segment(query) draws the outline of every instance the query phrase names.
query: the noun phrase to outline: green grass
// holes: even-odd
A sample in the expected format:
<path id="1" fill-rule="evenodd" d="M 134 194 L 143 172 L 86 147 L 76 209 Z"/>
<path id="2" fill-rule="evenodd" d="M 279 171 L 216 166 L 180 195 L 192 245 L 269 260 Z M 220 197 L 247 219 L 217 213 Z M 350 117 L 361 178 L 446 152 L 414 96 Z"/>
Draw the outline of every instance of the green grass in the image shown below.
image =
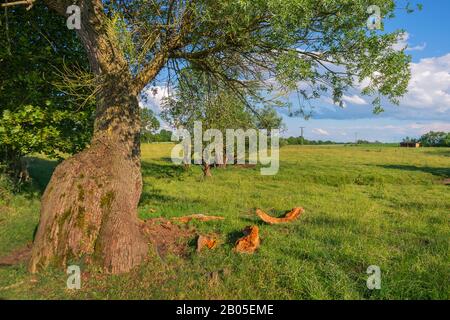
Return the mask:
<path id="1" fill-rule="evenodd" d="M 213 170 L 213 178 L 204 180 L 199 167 L 192 167 L 188 172 L 168 161 L 171 145 L 167 144 L 143 145 L 143 165 L 144 189 L 139 209 L 140 217 L 171 217 L 200 213 L 226 216 L 225 221 L 192 224 L 202 233 L 216 232 L 221 235 L 222 245 L 215 250 L 196 254 L 193 244 L 188 258 L 170 256 L 164 259 L 156 258 L 129 274 L 112 277 L 91 269 L 84 277 L 81 291 L 65 290 L 67 277 L 62 270 L 53 270 L 34 276 L 28 274 L 24 265 L 0 268 L 0 298 L 39 299 L 327 299 L 449 299 L 450 262 L 449 255 L 450 223 L 450 187 L 442 184 L 442 180 L 450 177 L 450 149 L 409 149 L 375 146 L 290 146 L 282 148 L 280 172 L 274 176 L 261 176 L 258 168 L 233 168 Z M 44 188 L 54 164 L 39 158 L 33 162 L 32 173 L 36 181 L 37 191 L 30 190 L 16 195 L 4 195 L 0 203 L 0 256 L 30 241 L 39 217 L 38 195 Z M 260 250 L 255 255 L 239 255 L 232 251 L 233 244 L 243 228 L 251 224 L 260 225 L 262 242 Z M 262 224 L 254 215 L 254 208 L 259 207 L 276 214 L 296 206 L 303 206 L 307 212 L 292 224 L 271 226 Z M 382 290 L 368 290 L 366 286 L 366 268 L 371 265 L 379 265 L 382 273 Z M 219 274 L 219 281 L 210 281 L 213 273 Z"/>

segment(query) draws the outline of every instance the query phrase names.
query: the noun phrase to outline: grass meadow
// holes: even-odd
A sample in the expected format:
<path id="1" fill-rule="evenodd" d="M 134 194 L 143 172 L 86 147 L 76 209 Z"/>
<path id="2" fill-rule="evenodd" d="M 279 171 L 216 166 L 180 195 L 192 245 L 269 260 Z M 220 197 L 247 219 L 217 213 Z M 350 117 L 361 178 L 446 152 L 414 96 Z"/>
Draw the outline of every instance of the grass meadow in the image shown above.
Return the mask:
<path id="1" fill-rule="evenodd" d="M 190 243 L 188 256 L 183 257 L 173 256 L 159 257 L 150 252 L 151 260 L 129 274 L 111 276 L 93 268 L 84 269 L 81 290 L 67 290 L 65 270 L 55 269 L 36 275 L 29 274 L 25 265 L 0 267 L 0 299 L 450 299 L 450 266 L 449 251 L 450 229 L 450 186 L 444 184 L 442 180 L 450 178 L 450 149 L 440 148 L 409 149 L 378 146 L 286 146 L 281 149 L 280 170 L 276 176 L 261 176 L 258 168 L 231 167 L 212 170 L 213 177 L 205 180 L 198 165 L 187 169 L 170 163 L 171 144 L 147 144 L 142 146 L 142 168 L 144 187 L 138 212 L 142 218 L 164 217 L 168 218 L 198 213 L 225 216 L 225 221 L 189 222 L 201 234 L 216 233 L 221 238 L 217 249 L 196 253 L 194 240 Z M 31 158 L 29 164 L 34 186 L 13 194 L 0 184 L 0 257 L 31 241 L 39 218 L 39 198 L 56 163 L 40 158 Z M 232 251 L 233 245 L 244 227 L 253 224 L 260 226 L 261 247 L 254 255 L 241 255 Z M 276 216 L 296 206 L 305 207 L 305 214 L 291 224 L 265 225 L 254 214 L 255 208 L 261 208 Z M 381 290 L 369 290 L 366 285 L 367 269 L 371 264 L 381 267 Z"/>

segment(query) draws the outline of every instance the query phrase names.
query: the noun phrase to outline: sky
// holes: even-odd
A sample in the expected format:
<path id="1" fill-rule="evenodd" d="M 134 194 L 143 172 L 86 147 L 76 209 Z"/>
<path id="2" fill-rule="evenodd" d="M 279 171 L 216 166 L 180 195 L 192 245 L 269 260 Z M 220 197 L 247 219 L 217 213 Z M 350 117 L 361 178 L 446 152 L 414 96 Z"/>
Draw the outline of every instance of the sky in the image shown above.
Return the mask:
<path id="1" fill-rule="evenodd" d="M 429 131 L 450 131 L 450 0 L 420 0 L 424 10 L 408 14 L 403 10 L 397 10 L 395 19 L 385 21 L 385 31 L 391 31 L 401 29 L 405 30 L 404 36 L 399 42 L 399 47 L 407 47 L 407 53 L 411 55 L 412 59 L 411 69 L 412 75 L 407 94 L 400 100 L 400 105 L 383 105 L 385 112 L 377 115 L 373 114 L 370 97 L 365 97 L 359 94 L 358 89 L 347 92 L 344 97 L 345 107 L 341 108 L 334 105 L 329 97 L 324 97 L 312 103 L 314 107 L 312 116 L 309 120 L 299 117 L 288 117 L 287 112 L 279 111 L 287 127 L 282 136 L 300 136 L 300 127 L 305 127 L 304 132 L 305 139 L 316 140 L 330 140 L 340 142 L 350 142 L 359 139 L 372 141 L 393 142 L 401 141 L 405 136 L 418 137 Z M 156 96 L 149 97 L 153 103 L 153 107 L 157 109 L 159 101 L 168 91 L 161 87 Z M 297 104 L 296 95 L 292 94 L 290 98 L 293 105 Z M 406 3 L 406 0 L 398 0 L 399 4 Z"/>

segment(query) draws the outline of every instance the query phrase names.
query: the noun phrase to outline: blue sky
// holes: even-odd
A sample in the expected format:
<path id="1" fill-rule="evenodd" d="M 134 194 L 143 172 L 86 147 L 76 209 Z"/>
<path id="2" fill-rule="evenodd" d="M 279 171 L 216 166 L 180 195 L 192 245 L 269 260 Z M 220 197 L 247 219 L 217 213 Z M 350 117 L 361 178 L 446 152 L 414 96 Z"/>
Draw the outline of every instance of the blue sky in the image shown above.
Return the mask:
<path id="1" fill-rule="evenodd" d="M 387 105 L 383 114 L 373 115 L 369 99 L 361 96 L 356 92 L 351 92 L 346 95 L 346 108 L 342 109 L 322 101 L 310 120 L 306 121 L 301 118 L 292 118 L 283 116 L 288 127 L 287 136 L 293 135 L 298 136 L 300 131 L 299 126 L 305 126 L 305 137 L 311 139 L 342 141 L 354 141 L 356 135 L 358 139 L 377 140 L 387 142 L 396 142 L 407 136 L 417 137 L 426 132 L 433 130 L 450 131 L 450 0 L 421 0 L 423 10 L 408 14 L 401 10 L 397 12 L 396 18 L 385 22 L 385 30 L 390 31 L 402 28 L 408 33 L 402 41 L 409 46 L 408 52 L 412 57 L 412 80 L 410 86 L 410 91 L 402 100 L 399 106 Z M 403 0 L 400 0 L 399 3 L 407 3 Z"/>
<path id="2" fill-rule="evenodd" d="M 371 141 L 396 142 L 407 136 L 417 137 L 431 130 L 438 131 L 450 131 L 450 0 L 421 0 L 412 2 L 413 4 L 418 2 L 423 4 L 423 10 L 408 14 L 403 10 L 398 10 L 394 19 L 385 21 L 385 27 L 386 31 L 402 29 L 406 32 L 403 38 L 399 42 L 399 46 L 408 46 L 407 53 L 412 56 L 412 77 L 409 87 L 409 92 L 402 98 L 399 106 L 389 105 L 383 105 L 385 112 L 378 115 L 373 115 L 370 97 L 362 97 L 356 89 L 345 94 L 344 99 L 346 105 L 344 109 L 334 106 L 327 97 L 313 103 L 315 107 L 312 118 L 308 120 L 296 117 L 288 117 L 285 112 L 280 112 L 287 126 L 287 131 L 282 134 L 286 136 L 298 136 L 300 132 L 299 126 L 305 127 L 305 138 L 315 140 L 354 141 L 355 137 Z M 163 87 L 153 99 L 156 103 L 167 92 Z M 399 5 L 406 5 L 407 0 L 398 0 Z M 296 96 L 292 94 L 292 104 L 296 104 Z"/>

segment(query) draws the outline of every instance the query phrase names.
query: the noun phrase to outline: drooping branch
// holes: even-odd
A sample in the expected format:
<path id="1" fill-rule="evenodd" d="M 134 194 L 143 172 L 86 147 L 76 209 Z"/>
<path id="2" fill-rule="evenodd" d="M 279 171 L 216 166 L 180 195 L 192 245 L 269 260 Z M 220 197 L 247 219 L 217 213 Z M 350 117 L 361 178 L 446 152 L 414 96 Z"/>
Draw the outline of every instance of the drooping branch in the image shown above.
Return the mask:
<path id="1" fill-rule="evenodd" d="M 30 10 L 33 6 L 33 5 L 36 0 L 21 0 L 19 1 L 9 2 L 3 3 L 2 2 L 1 7 L 5 7 L 3 8 L 19 5 L 27 5 L 27 8 L 25 9 Z"/>

